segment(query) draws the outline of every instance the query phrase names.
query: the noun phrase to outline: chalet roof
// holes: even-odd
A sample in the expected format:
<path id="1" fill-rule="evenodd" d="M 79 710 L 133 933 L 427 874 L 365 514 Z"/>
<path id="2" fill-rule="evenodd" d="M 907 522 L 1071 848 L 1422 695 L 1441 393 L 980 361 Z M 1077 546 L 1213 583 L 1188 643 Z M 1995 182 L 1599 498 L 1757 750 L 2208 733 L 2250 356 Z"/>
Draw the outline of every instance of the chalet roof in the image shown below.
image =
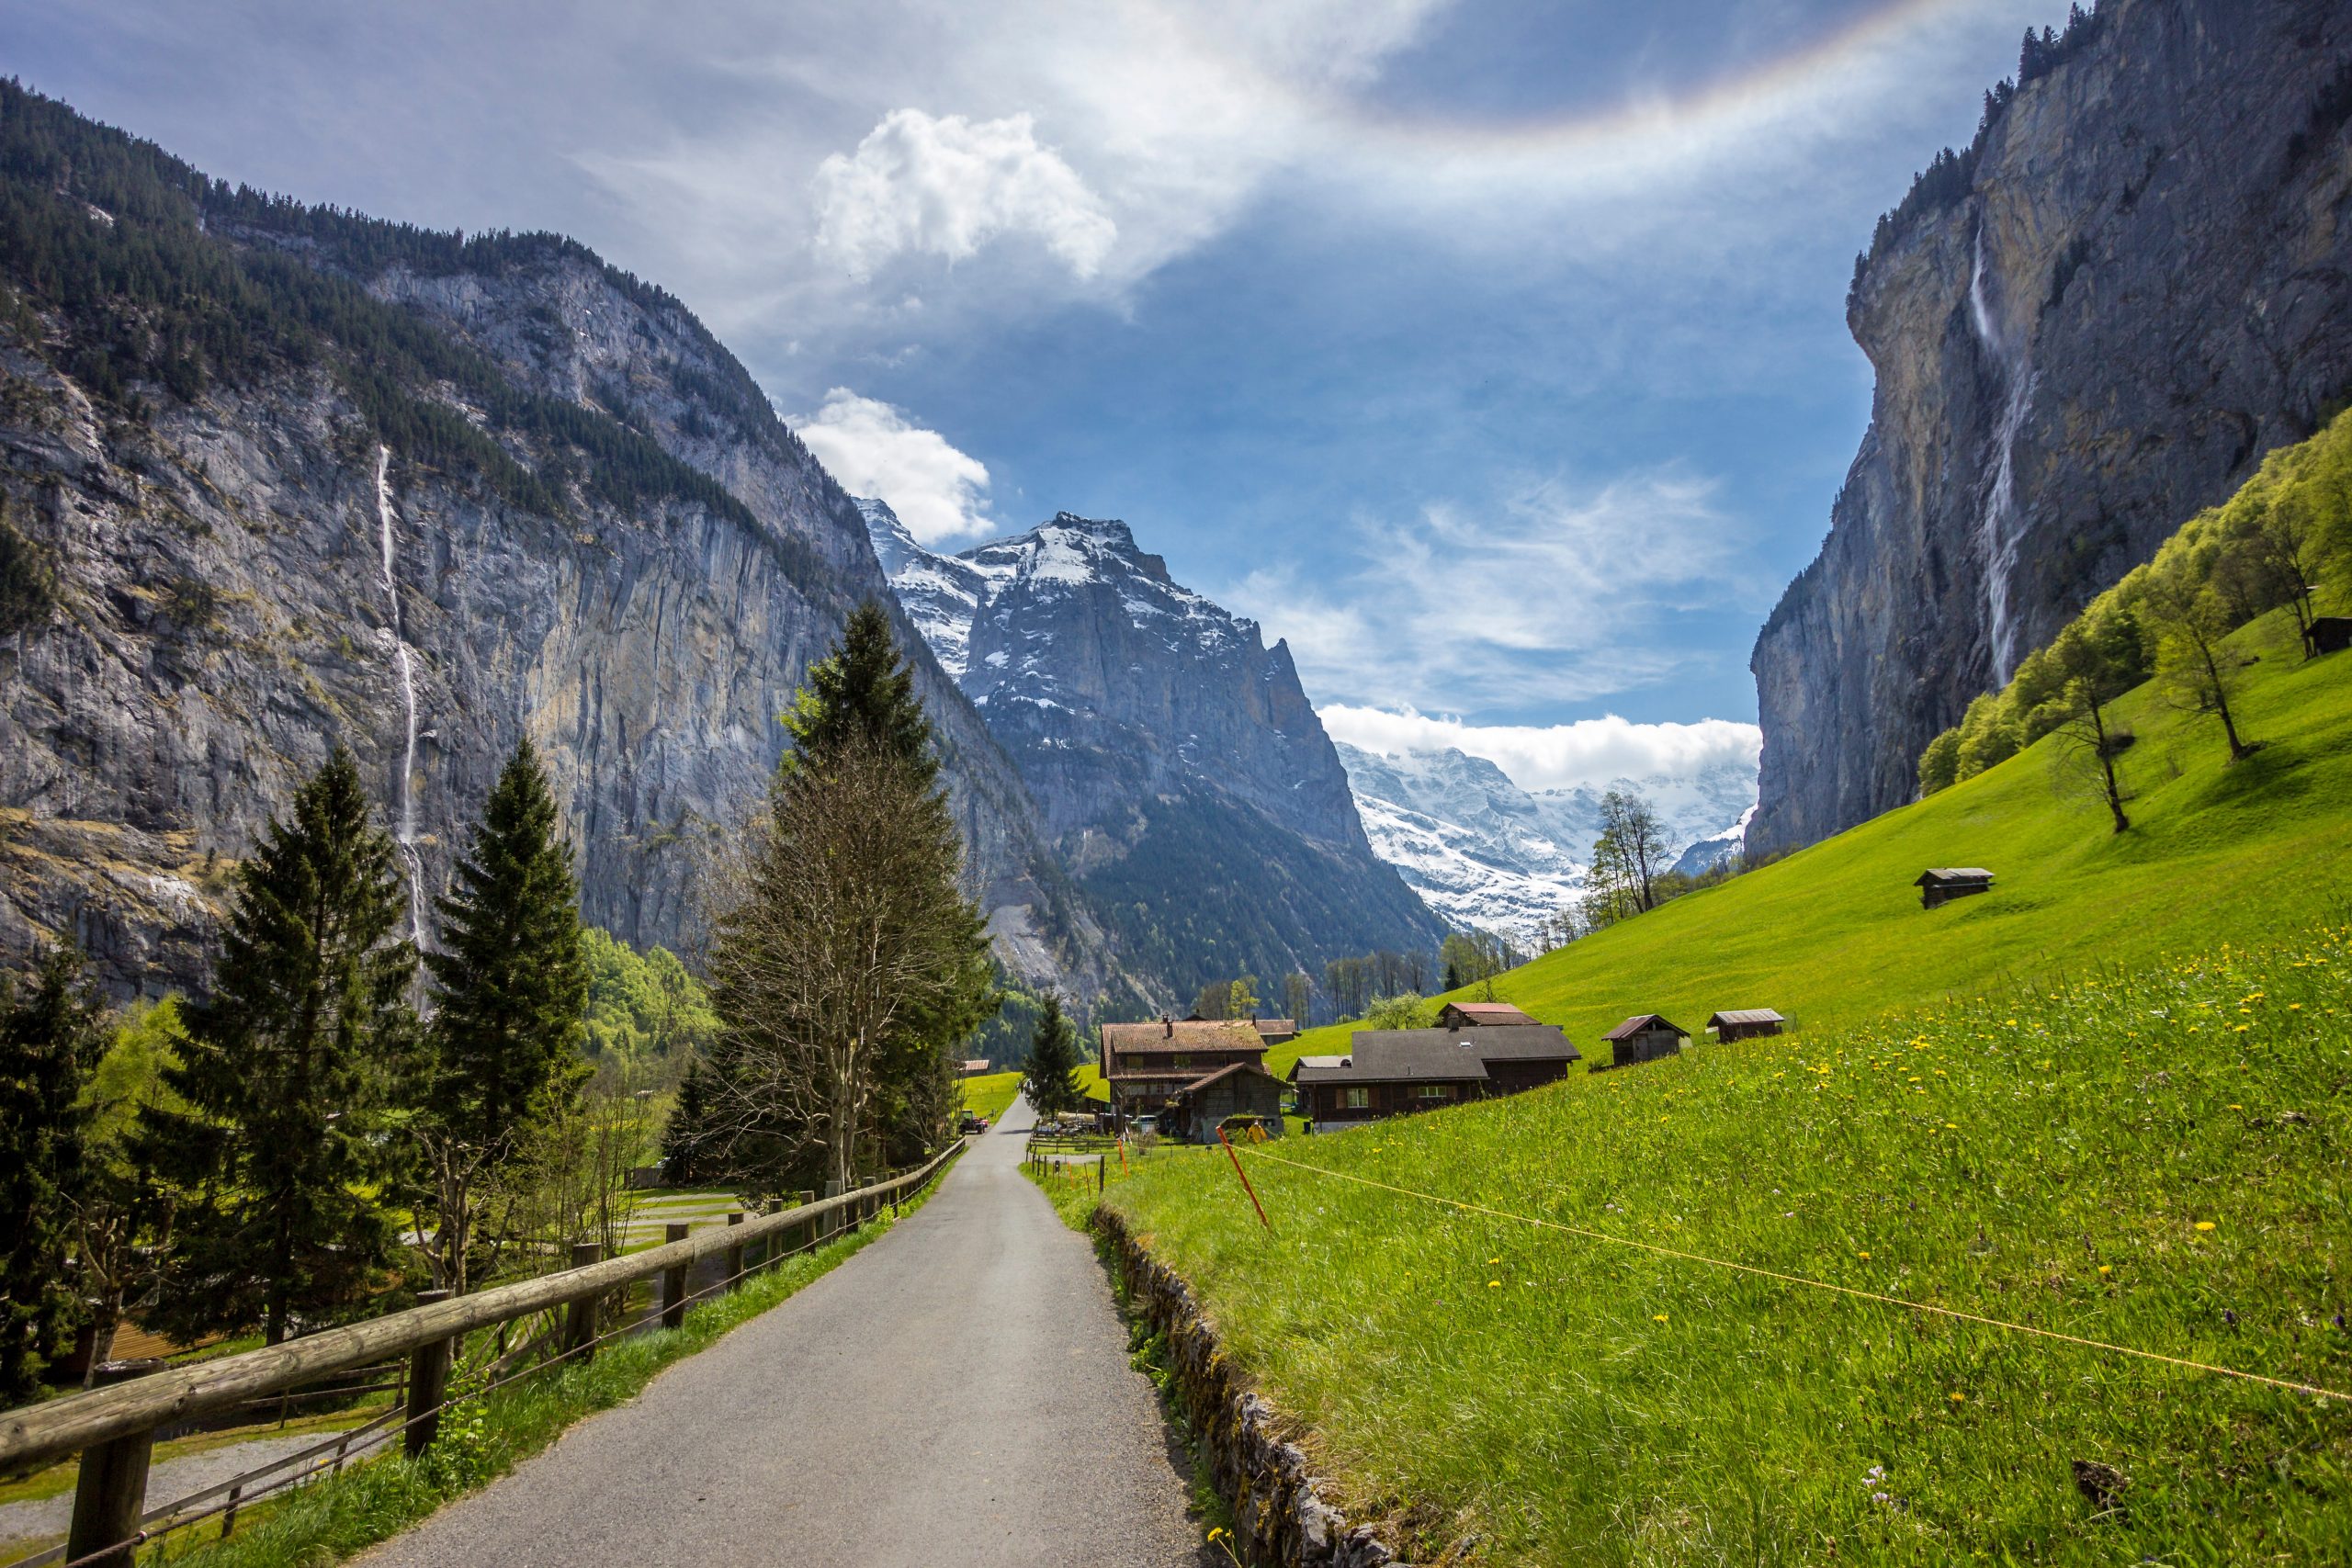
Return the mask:
<path id="1" fill-rule="evenodd" d="M 1727 1024 L 1735 1025 L 1785 1022 L 1783 1017 L 1775 1010 L 1768 1009 L 1726 1010 L 1714 1012 L 1707 1021 L 1707 1027 L 1713 1028 Z"/>
<path id="2" fill-rule="evenodd" d="M 1101 1039 L 1105 1051 L 1134 1055 L 1150 1051 L 1192 1052 L 1205 1050 L 1262 1051 L 1265 1043 L 1258 1029 L 1244 1021 L 1159 1021 L 1101 1024 Z"/>
<path id="3" fill-rule="evenodd" d="M 1193 1094 L 1219 1080 L 1240 1073 L 1253 1073 L 1277 1084 L 1283 1081 L 1256 1063 L 1234 1063 L 1185 1084 L 1177 1092 L 1179 1097 Z"/>
<path id="4" fill-rule="evenodd" d="M 1473 1025 L 1483 1026 L 1533 1025 L 1539 1021 L 1514 1005 L 1501 1002 L 1461 1002 L 1445 1004 L 1440 1016 L 1449 1013 L 1459 1014 Z"/>
<path id="5" fill-rule="evenodd" d="M 1652 1014 L 1631 1016 L 1602 1037 L 1611 1042 L 1622 1041 L 1654 1028 L 1664 1029 L 1682 1038 L 1689 1038 L 1689 1032 L 1659 1015 Z"/>
<path id="6" fill-rule="evenodd" d="M 1301 1057 L 1292 1079 L 1301 1084 L 1329 1083 L 1483 1081 L 1489 1077 L 1486 1064 L 1496 1061 L 1574 1061 L 1582 1055 L 1555 1025 L 1484 1026 L 1470 1030 L 1362 1031 L 1352 1035 L 1350 1054 L 1340 1057 Z"/>
<path id="7" fill-rule="evenodd" d="M 1990 882 L 1995 876 L 1991 871 L 1982 868 L 1930 868 L 1923 873 L 1914 885 L 1922 886 L 1947 882 Z"/>
<path id="8" fill-rule="evenodd" d="M 1298 1025 L 1295 1020 L 1285 1018 L 1261 1018 L 1249 1021 L 1261 1034 L 1279 1033 L 1294 1035 L 1298 1032 Z"/>

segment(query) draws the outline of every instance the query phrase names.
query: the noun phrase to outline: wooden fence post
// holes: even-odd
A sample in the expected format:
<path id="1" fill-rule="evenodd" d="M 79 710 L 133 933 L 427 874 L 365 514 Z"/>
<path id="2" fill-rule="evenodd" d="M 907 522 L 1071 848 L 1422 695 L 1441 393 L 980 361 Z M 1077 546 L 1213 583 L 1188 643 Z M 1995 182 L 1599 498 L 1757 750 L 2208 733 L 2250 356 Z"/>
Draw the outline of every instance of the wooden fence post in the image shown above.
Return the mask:
<path id="1" fill-rule="evenodd" d="M 819 1242 L 820 1221 L 812 1218 L 802 1223 L 798 1229 L 800 1249 L 812 1249 Z M 813 1190 L 798 1190 L 797 1196 L 798 1204 L 804 1207 L 816 1201 L 816 1194 Z"/>
<path id="2" fill-rule="evenodd" d="M 407 1421 L 404 1436 L 405 1453 L 412 1459 L 421 1456 L 435 1440 L 440 1422 L 440 1406 L 446 1396 L 453 1342 L 444 1338 L 413 1348 L 407 1365 L 405 1400 Z M 427 1290 L 418 1293 L 419 1305 L 450 1299 L 447 1290 Z"/>
<path id="3" fill-rule="evenodd" d="M 838 1210 L 831 1210 L 821 1216 L 817 1224 L 817 1234 L 820 1241 L 830 1240 L 840 1229 L 840 1214 Z M 842 1184 L 839 1179 L 830 1179 L 825 1183 L 825 1197 L 830 1200 L 841 1195 Z"/>
<path id="4" fill-rule="evenodd" d="M 65 1551 L 66 1561 L 82 1562 L 85 1568 L 132 1568 L 142 1514 L 154 1436 L 152 1428 L 117 1438 L 85 1450 L 80 1456 L 78 1477 Z"/>
<path id="5" fill-rule="evenodd" d="M 725 1255 L 726 1290 L 731 1292 L 740 1286 L 745 1267 L 745 1245 L 739 1241 L 731 1245 Z M 727 1224 L 731 1227 L 741 1225 L 745 1221 L 745 1213 L 732 1210 L 727 1216 Z"/>
<path id="6" fill-rule="evenodd" d="M 681 1263 L 664 1269 L 662 1278 L 662 1312 L 661 1321 L 663 1327 L 674 1329 L 682 1326 L 686 1308 L 685 1298 L 688 1265 Z M 691 1229 L 687 1223 L 674 1222 L 665 1225 L 665 1241 L 673 1243 L 687 1239 Z"/>
<path id="7" fill-rule="evenodd" d="M 598 1298 L 591 1294 L 574 1299 L 567 1304 L 563 1349 L 568 1354 L 575 1354 L 583 1361 L 593 1355 Z M 602 1262 L 604 1249 L 599 1242 L 576 1243 L 571 1249 L 571 1266 L 576 1269 Z"/>

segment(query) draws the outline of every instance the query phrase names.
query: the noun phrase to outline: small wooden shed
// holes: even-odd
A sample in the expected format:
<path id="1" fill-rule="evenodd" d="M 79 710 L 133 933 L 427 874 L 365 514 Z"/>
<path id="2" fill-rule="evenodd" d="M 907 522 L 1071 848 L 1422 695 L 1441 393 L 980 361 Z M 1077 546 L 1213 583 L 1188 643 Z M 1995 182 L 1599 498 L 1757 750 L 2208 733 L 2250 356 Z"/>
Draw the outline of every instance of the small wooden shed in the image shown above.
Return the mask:
<path id="1" fill-rule="evenodd" d="M 1689 1032 L 1659 1015 L 1651 1014 L 1630 1017 L 1603 1037 L 1612 1045 L 1612 1066 L 1645 1062 L 1678 1054 L 1690 1037 Z"/>
<path id="2" fill-rule="evenodd" d="M 1539 1021 L 1514 1005 L 1498 1002 L 1446 1003 L 1439 1011 L 1436 1027 L 1451 1031 L 1473 1027 L 1537 1027 Z"/>
<path id="3" fill-rule="evenodd" d="M 1914 885 L 1921 889 L 1923 908 L 1933 909 L 1954 898 L 1989 892 L 1995 874 L 1984 868 L 1932 868 L 1924 872 Z"/>
<path id="4" fill-rule="evenodd" d="M 2352 649 L 2352 617 L 2337 616 L 2316 617 L 2303 634 L 2306 658 Z"/>
<path id="5" fill-rule="evenodd" d="M 1232 1063 L 1186 1085 L 1173 1095 L 1163 1123 L 1165 1130 L 1181 1140 L 1199 1144 L 1215 1144 L 1219 1125 L 1230 1115 L 1250 1115 L 1266 1121 L 1269 1132 L 1279 1136 L 1283 1127 L 1281 1106 L 1285 1084 L 1255 1062 Z"/>
<path id="6" fill-rule="evenodd" d="M 1786 1021 L 1776 1010 L 1766 1009 L 1720 1010 L 1712 1015 L 1705 1025 L 1706 1032 L 1715 1036 L 1719 1043 L 1745 1039 L 1781 1034 Z"/>

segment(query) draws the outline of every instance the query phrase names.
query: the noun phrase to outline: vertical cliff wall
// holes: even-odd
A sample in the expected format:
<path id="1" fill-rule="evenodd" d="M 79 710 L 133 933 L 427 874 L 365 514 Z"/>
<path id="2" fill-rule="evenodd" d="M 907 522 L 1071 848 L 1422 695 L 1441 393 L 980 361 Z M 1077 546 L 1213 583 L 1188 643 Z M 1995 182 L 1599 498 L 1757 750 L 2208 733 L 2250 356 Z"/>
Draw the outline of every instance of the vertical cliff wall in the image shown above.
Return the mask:
<path id="1" fill-rule="evenodd" d="M 1763 852 L 1810 843 L 1913 797 L 1917 751 L 2099 591 L 2143 559 L 2186 517 L 2230 494 L 2270 447 L 2305 436 L 2352 387 L 2352 13 L 2338 0 L 2106 0 L 2069 38 L 2029 53 L 2014 92 L 2001 90 L 1973 148 L 1932 171 L 1879 231 L 1849 299 L 1849 325 L 1877 372 L 1871 424 L 1833 510 L 1828 539 L 1767 621 L 1752 655 L 1764 736 L 1758 810 L 1747 842 Z"/>

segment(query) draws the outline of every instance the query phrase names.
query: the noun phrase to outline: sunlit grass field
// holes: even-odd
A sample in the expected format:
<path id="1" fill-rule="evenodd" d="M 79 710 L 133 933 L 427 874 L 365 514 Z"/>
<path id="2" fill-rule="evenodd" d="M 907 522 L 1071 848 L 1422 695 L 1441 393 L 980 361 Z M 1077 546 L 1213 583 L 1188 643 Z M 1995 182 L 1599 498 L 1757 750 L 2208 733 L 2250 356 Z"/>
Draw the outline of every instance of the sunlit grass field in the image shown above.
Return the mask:
<path id="1" fill-rule="evenodd" d="M 2041 979 L 2293 929 L 2344 889 L 2352 829 L 2352 656 L 2302 661 L 2291 622 L 2281 614 L 2249 626 L 2233 640 L 2261 661 L 2247 670 L 2241 728 L 2265 749 L 2231 766 L 2216 721 L 2169 708 L 2146 686 L 2113 705 L 2138 740 L 2120 759 L 2134 827 L 2119 838 L 2096 803 L 2064 796 L 2053 786 L 2054 746 L 2048 740 L 1973 779 L 1763 868 L 1581 940 L 1494 980 L 1494 994 L 1564 1028 L 1591 1060 L 1608 1060 L 1600 1034 L 1627 1015 L 1657 1010 L 1697 1035 L 1709 1013 L 1727 1008 L 1775 1008 L 1814 1034 L 2011 980 Z M 1913 882 L 1924 868 L 1982 865 L 1997 874 L 1993 893 L 1923 911 Z M 1278 1074 L 1302 1053 L 1345 1052 L 1348 1025 L 1312 1031 L 1267 1056 Z"/>
<path id="2" fill-rule="evenodd" d="M 1416 1552 L 1475 1532 L 1489 1562 L 2336 1562 L 2352 1538 L 2352 1404 L 1962 1322 L 1490 1216 L 1340 1179 L 1333 1171 L 1643 1243 L 2352 1393 L 2352 927 L 2341 921 L 2260 953 L 2223 948 L 1839 1031 L 1720 1048 L 1494 1102 L 1243 1152 L 1276 1228 L 1265 1235 L 1223 1158 L 1142 1161 L 1106 1200 L 1200 1291 L 1238 1362 L 1315 1430 L 1319 1461 L 1362 1516 L 1392 1519 Z M 2120 1493 L 2094 1499 L 2076 1483 L 2076 1460 L 2120 1473 Z"/>
<path id="3" fill-rule="evenodd" d="M 993 1122 L 1001 1117 L 1016 1098 L 1022 1075 L 1017 1071 L 1006 1071 L 961 1079 L 961 1108 L 975 1111 Z"/>

